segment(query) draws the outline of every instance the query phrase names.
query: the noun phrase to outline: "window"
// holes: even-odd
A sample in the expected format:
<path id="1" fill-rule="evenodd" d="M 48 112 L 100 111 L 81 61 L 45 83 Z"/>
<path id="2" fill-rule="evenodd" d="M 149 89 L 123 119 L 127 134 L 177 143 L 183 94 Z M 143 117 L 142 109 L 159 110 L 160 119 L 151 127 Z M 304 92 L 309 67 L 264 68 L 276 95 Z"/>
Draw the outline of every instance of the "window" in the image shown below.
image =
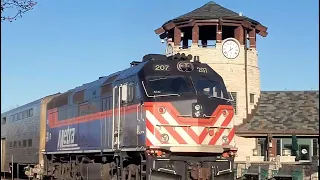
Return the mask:
<path id="1" fill-rule="evenodd" d="M 277 155 L 281 155 L 281 139 L 277 139 L 276 144 L 276 149 Z"/>
<path id="2" fill-rule="evenodd" d="M 17 146 L 17 142 L 15 140 L 13 143 L 13 147 L 16 147 Z"/>
<path id="3" fill-rule="evenodd" d="M 210 97 L 225 98 L 225 99 L 229 98 L 225 87 L 222 83 L 209 79 L 211 78 L 205 77 L 198 77 L 196 78 L 192 78 L 192 79 L 195 83 L 197 91 L 197 92 L 205 95 Z"/>
<path id="4" fill-rule="evenodd" d="M 132 102 L 134 99 L 134 90 L 135 86 L 134 88 L 134 83 L 129 83 L 128 86 L 128 102 Z"/>
<path id="5" fill-rule="evenodd" d="M 28 139 L 28 147 L 32 147 L 32 139 Z"/>
<path id="6" fill-rule="evenodd" d="M 10 142 L 12 141 L 8 142 L 9 146 L 9 148 L 12 148 L 12 142 Z"/>
<path id="7" fill-rule="evenodd" d="M 284 144 L 283 146 L 283 150 L 285 150 L 286 149 L 291 151 L 291 156 L 292 154 L 293 156 L 293 152 L 290 150 L 292 150 L 292 144 Z M 282 154 L 282 156 L 285 156 L 285 154 Z"/>
<path id="8" fill-rule="evenodd" d="M 13 122 L 17 121 L 17 116 L 19 115 L 15 114 L 13 116 Z"/>
<path id="9" fill-rule="evenodd" d="M 250 103 L 253 104 L 254 102 L 254 94 L 250 93 Z"/>
<path id="10" fill-rule="evenodd" d="M 3 117 L 2 120 L 1 124 L 3 125 L 6 124 L 6 117 Z"/>
<path id="11" fill-rule="evenodd" d="M 21 147 L 22 143 L 21 141 L 18 141 L 18 147 Z"/>
<path id="12" fill-rule="evenodd" d="M 32 117 L 33 115 L 33 109 L 30 109 L 29 112 L 29 117 Z"/>
<path id="13" fill-rule="evenodd" d="M 28 118 L 28 111 L 27 110 L 23 112 L 23 118 Z"/>
<path id="14" fill-rule="evenodd" d="M 18 114 L 18 119 L 16 120 L 21 120 L 22 118 L 22 112 L 21 112 L 19 113 Z"/>
<path id="15" fill-rule="evenodd" d="M 27 140 L 23 140 L 23 144 L 22 142 L 23 147 L 27 147 Z"/>
<path id="16" fill-rule="evenodd" d="M 195 91 L 190 79 L 186 79 L 185 77 L 175 77 L 171 76 L 169 77 L 154 77 L 148 78 L 147 84 L 148 84 L 147 90 L 149 95 L 165 95 L 187 93 L 195 93 Z"/>
<path id="17" fill-rule="evenodd" d="M 234 113 L 236 116 L 237 112 L 237 92 L 231 92 L 232 98 L 233 96 L 233 101 L 231 102 L 234 109 Z"/>

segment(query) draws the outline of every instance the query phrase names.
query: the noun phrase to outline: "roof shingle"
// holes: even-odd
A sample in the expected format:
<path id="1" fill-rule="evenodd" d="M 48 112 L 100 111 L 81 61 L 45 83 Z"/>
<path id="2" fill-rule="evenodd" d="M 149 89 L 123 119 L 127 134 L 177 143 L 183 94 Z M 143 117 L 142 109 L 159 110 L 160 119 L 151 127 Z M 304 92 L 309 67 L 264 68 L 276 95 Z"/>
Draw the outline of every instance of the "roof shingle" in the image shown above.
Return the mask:
<path id="1" fill-rule="evenodd" d="M 256 21 L 245 16 L 241 16 L 237 13 L 233 11 L 223 7 L 216 3 L 212 1 L 211 1 L 206 4 L 190 12 L 173 19 L 165 23 L 166 24 L 169 22 L 174 21 L 172 22 L 177 22 L 185 20 L 194 19 L 200 20 L 211 19 L 227 19 L 229 18 L 242 20 L 246 20 L 252 23 L 256 24 L 260 24 L 260 23 Z"/>
<path id="2" fill-rule="evenodd" d="M 247 123 L 245 122 L 237 128 L 237 134 L 247 133 L 251 132 L 252 134 L 257 133 L 268 133 L 285 134 L 289 133 L 302 134 L 308 135 L 309 134 L 319 134 L 319 91 L 261 91 L 260 103 L 256 112 L 253 116 Z"/>

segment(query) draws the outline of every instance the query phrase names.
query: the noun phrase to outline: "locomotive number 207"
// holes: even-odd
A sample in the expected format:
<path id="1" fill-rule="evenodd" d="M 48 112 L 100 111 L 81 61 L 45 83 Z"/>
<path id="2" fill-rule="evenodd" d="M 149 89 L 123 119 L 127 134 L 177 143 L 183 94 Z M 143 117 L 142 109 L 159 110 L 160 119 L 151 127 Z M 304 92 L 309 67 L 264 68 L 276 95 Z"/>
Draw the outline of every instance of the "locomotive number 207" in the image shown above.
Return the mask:
<path id="1" fill-rule="evenodd" d="M 197 67 L 198 72 L 203 73 L 207 73 L 207 68 L 203 68 Z"/>
<path id="2" fill-rule="evenodd" d="M 161 64 L 163 65 L 154 65 L 154 70 L 159 71 L 169 71 L 169 65 L 165 65 Z"/>

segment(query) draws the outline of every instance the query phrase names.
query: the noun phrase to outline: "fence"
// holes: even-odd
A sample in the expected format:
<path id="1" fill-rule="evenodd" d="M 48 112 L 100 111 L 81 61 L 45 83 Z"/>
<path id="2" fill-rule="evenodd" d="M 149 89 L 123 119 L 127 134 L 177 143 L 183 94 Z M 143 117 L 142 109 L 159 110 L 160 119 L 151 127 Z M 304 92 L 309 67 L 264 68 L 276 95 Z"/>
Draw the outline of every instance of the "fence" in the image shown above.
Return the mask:
<path id="1" fill-rule="evenodd" d="M 253 179 L 262 180 L 275 179 L 279 179 L 306 180 L 313 180 L 318 179 L 318 165 L 312 162 L 304 163 L 295 162 L 287 163 L 280 163 L 280 159 L 278 158 L 274 161 L 251 162 L 250 163 L 250 158 L 247 158 L 246 162 L 237 162 L 234 167 L 235 177 L 237 179 Z"/>

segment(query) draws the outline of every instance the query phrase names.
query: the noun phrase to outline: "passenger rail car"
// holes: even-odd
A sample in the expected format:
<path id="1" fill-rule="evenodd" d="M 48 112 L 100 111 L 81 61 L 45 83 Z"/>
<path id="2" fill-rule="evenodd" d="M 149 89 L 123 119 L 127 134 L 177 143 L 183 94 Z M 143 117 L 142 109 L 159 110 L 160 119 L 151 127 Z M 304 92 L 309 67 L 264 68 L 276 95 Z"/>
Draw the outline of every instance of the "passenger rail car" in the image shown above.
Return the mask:
<path id="1" fill-rule="evenodd" d="M 207 65 L 196 60 L 191 62 L 193 57 L 180 54 L 170 57 L 154 54 L 145 55 L 142 62 L 132 62 L 130 68 L 110 75 L 68 91 L 53 98 L 47 105 L 46 143 L 45 158 L 45 176 L 60 179 L 119 179 L 123 180 L 130 179 L 202 179 L 217 178 L 228 179 L 233 177 L 232 167 L 234 151 L 236 151 L 234 138 L 235 132 L 233 121 L 234 112 L 224 82 L 220 75 Z"/>
<path id="2" fill-rule="evenodd" d="M 43 164 L 43 155 L 40 150 L 45 150 L 45 135 L 46 131 L 45 127 L 46 123 L 46 103 L 55 95 L 51 95 L 29 103 L 12 109 L 8 111 L 1 114 L 1 172 L 13 172 L 15 178 L 20 172 L 20 176 L 24 175 L 23 169 L 27 166 L 31 166 L 32 167 L 38 164 Z"/>

